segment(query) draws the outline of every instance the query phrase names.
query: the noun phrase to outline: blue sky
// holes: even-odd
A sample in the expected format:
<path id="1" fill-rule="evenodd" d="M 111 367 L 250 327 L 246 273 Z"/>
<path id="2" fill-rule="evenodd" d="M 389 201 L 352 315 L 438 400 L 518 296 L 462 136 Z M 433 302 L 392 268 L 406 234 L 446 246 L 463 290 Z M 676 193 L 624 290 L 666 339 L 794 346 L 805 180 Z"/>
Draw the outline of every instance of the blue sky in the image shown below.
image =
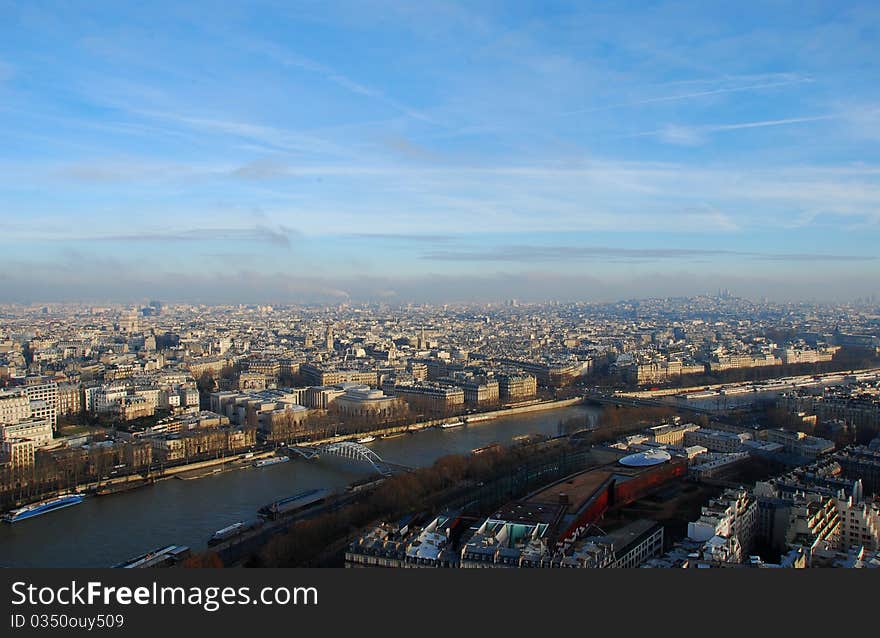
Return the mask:
<path id="1" fill-rule="evenodd" d="M 0 2 L 0 301 L 164 299 L 221 302 L 356 300 L 427 301 L 598 299 L 699 293 L 726 287 L 741 295 L 794 299 L 846 299 L 880 292 L 880 84 L 878 74 L 880 5 L 870 2 L 595 2 L 89 2 Z"/>

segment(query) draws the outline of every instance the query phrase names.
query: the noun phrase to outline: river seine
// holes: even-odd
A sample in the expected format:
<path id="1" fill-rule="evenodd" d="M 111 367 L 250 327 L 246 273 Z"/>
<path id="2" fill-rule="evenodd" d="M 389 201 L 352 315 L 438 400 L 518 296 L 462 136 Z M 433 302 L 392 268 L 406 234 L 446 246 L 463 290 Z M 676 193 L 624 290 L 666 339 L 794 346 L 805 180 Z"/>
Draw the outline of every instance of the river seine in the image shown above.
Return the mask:
<path id="1" fill-rule="evenodd" d="M 0 567 L 107 567 L 164 545 L 179 544 L 201 551 L 214 531 L 238 521 L 254 518 L 260 506 L 310 488 L 341 488 L 372 473 L 372 468 L 362 463 L 340 459 L 321 459 L 309 460 L 294 458 L 290 462 L 267 467 L 236 470 L 194 480 L 167 479 L 150 486 L 117 495 L 87 498 L 82 504 L 12 524 L 0 523 Z M 571 407 L 512 416 L 450 429 L 432 429 L 388 439 L 379 439 L 367 445 L 388 462 L 413 467 L 428 466 L 444 454 L 469 453 L 472 449 L 494 443 L 509 443 L 515 436 L 534 433 L 558 435 L 560 421 L 574 417 L 596 419 L 601 408 L 587 406 Z"/>

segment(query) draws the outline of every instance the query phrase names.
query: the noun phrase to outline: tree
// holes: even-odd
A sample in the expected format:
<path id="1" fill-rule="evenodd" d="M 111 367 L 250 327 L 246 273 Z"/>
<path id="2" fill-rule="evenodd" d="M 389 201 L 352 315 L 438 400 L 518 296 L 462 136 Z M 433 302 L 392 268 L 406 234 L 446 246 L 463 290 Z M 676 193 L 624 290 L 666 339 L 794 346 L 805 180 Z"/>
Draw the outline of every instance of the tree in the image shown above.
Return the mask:
<path id="1" fill-rule="evenodd" d="M 211 370 L 205 370 L 199 377 L 197 380 L 197 387 L 199 391 L 200 403 L 200 408 L 204 410 L 209 409 L 210 405 L 210 394 L 216 391 L 217 387 L 217 383 Z"/>

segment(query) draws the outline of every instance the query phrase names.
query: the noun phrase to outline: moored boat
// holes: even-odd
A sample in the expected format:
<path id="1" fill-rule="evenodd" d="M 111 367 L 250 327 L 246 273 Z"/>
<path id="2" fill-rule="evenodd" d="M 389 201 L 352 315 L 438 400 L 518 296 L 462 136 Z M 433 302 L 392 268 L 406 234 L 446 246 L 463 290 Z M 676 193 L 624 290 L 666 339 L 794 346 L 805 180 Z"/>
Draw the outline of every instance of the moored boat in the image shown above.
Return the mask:
<path id="1" fill-rule="evenodd" d="M 275 456 L 277 457 L 272 457 L 255 461 L 253 465 L 257 468 L 265 467 L 287 462 L 291 459 L 286 456 Z"/>
<path id="2" fill-rule="evenodd" d="M 304 491 L 287 498 L 281 499 L 263 507 L 258 511 L 259 515 L 273 520 L 283 516 L 294 514 L 306 508 L 321 502 L 332 493 L 327 489 L 313 489 Z"/>
<path id="3" fill-rule="evenodd" d="M 241 521 L 228 526 L 216 531 L 208 541 L 208 545 L 214 545 L 241 535 L 247 532 L 261 527 L 264 523 L 264 519 L 257 519 L 249 521 Z"/>
<path id="4" fill-rule="evenodd" d="M 77 494 L 69 494 L 42 501 L 9 511 L 3 518 L 4 522 L 12 523 L 37 516 L 60 509 L 79 504 L 84 500 L 84 496 Z"/>
<path id="5" fill-rule="evenodd" d="M 502 449 L 502 447 L 499 443 L 495 442 L 487 445 L 472 449 L 472 454 L 477 455 L 488 452 Z"/>
<path id="6" fill-rule="evenodd" d="M 177 563 L 189 556 L 191 552 L 190 547 L 179 545 L 169 545 L 169 546 L 158 548 L 150 551 L 142 555 L 121 563 L 114 565 L 114 568 L 144 568 L 167 567 Z"/>

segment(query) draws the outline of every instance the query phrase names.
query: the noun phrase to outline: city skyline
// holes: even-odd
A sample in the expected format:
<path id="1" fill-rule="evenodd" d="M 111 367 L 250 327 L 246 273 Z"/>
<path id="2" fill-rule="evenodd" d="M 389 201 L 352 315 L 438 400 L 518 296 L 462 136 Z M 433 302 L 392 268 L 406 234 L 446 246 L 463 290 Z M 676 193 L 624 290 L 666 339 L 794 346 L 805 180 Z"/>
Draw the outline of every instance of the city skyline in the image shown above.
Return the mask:
<path id="1" fill-rule="evenodd" d="M 721 289 L 711 296 L 602 304 L 397 305 L 269 306 L 172 304 L 154 300 L 141 307 L 85 305 L 0 306 L 0 547 L 0 565 L 11 567 L 293 566 L 463 568 L 631 567 L 856 568 L 880 566 L 880 317 L 875 300 L 857 305 L 752 303 Z"/>
<path id="2" fill-rule="evenodd" d="M 153 3 L 145 8 L 95 4 L 88 10 L 52 3 L 0 4 L 0 207 L 3 224 L 0 302 L 129 301 L 151 298 L 212 303 L 277 303 L 358 301 L 425 302 L 592 300 L 688 295 L 728 288 L 738 296 L 841 301 L 878 294 L 880 94 L 872 78 L 880 11 L 868 3 L 781 3 L 748 13 L 687 3 L 633 2 L 612 8 L 554 3 L 354 3 L 330 7 L 265 2 L 243 6 Z"/>

